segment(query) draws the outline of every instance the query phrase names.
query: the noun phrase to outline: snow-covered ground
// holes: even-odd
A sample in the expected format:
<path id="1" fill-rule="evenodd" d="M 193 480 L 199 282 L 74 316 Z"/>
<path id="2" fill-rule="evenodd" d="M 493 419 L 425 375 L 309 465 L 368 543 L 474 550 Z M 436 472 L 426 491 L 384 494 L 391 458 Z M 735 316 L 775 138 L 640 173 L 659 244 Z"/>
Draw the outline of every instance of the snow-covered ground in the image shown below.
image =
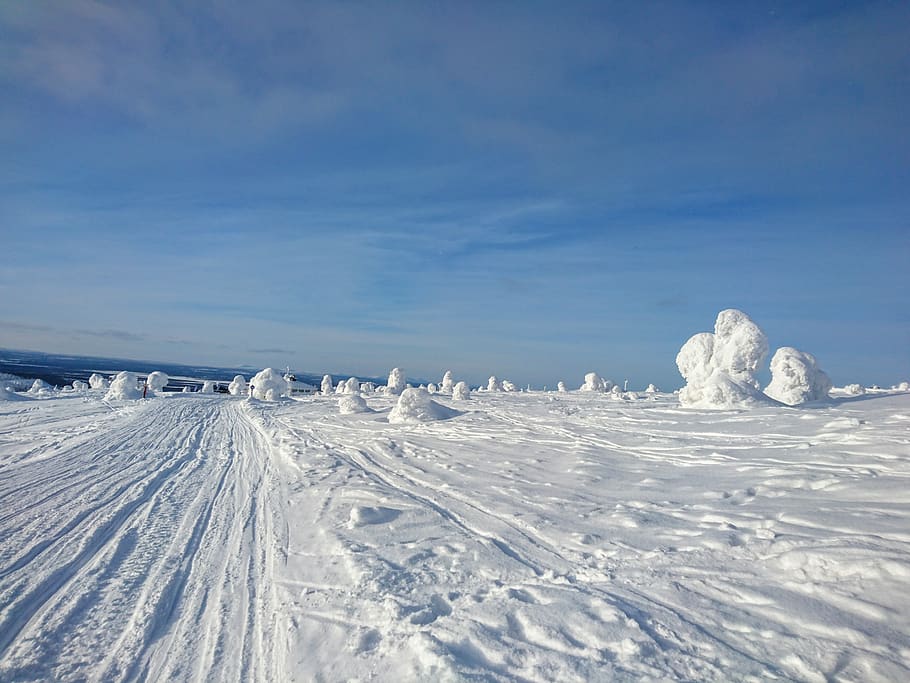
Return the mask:
<path id="1" fill-rule="evenodd" d="M 439 422 L 389 424 L 394 398 L 367 396 L 370 412 L 340 414 L 336 396 L 269 402 L 222 395 L 174 394 L 144 400 L 105 403 L 97 391 L 0 402 L 0 680 L 466 680 L 513 681 L 668 680 L 910 680 L 910 393 L 882 393 L 837 399 L 829 406 L 718 412 L 681 409 L 672 394 L 630 402 L 593 392 L 474 394 L 469 402 L 432 397 L 460 414 Z"/>

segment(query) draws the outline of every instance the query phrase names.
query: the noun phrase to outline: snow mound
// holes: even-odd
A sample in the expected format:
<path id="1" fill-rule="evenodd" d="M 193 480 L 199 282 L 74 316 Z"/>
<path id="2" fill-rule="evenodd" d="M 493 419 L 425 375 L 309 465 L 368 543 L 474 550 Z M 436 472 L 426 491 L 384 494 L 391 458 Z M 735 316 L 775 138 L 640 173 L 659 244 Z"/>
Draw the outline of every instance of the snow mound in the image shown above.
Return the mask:
<path id="1" fill-rule="evenodd" d="M 25 396 L 20 395 L 12 391 L 4 385 L 0 384 L 0 401 L 26 401 L 31 399 Z"/>
<path id="2" fill-rule="evenodd" d="M 400 395 L 406 389 L 405 374 L 400 368 L 394 368 L 389 375 L 386 388 L 386 393 L 390 395 Z"/>
<path id="3" fill-rule="evenodd" d="M 470 400 L 470 390 L 467 385 L 464 381 L 460 381 L 454 385 L 452 392 L 452 396 L 453 400 Z"/>
<path id="4" fill-rule="evenodd" d="M 325 374 L 322 380 L 320 390 L 323 395 L 329 395 L 333 393 L 333 379 L 330 374 Z"/>
<path id="5" fill-rule="evenodd" d="M 211 380 L 205 380 L 201 389 L 201 393 L 206 394 L 213 394 L 215 391 L 215 382 Z"/>
<path id="6" fill-rule="evenodd" d="M 98 390 L 103 389 L 108 389 L 110 385 L 109 380 L 103 376 L 97 373 L 93 373 L 89 379 L 89 384 L 90 388 Z"/>
<path id="7" fill-rule="evenodd" d="M 849 384 L 844 387 L 843 390 L 847 395 L 855 396 L 862 395 L 866 393 L 866 389 L 862 385 L 854 383 L 855 384 Z"/>
<path id="8" fill-rule="evenodd" d="M 688 383 L 679 393 L 680 404 L 688 407 L 710 409 L 732 409 L 773 404 L 773 400 L 761 393 L 754 373 L 768 355 L 768 341 L 762 330 L 744 313 L 735 309 L 727 309 L 718 313 L 714 333 L 699 333 L 692 336 L 681 348 L 676 359 L 678 369 Z"/>
<path id="9" fill-rule="evenodd" d="M 449 419 L 462 413 L 442 405 L 432 400 L 429 394 L 425 389 L 409 388 L 403 391 L 397 403 L 388 416 L 388 422 L 393 423 L 426 422 Z"/>
<path id="10" fill-rule="evenodd" d="M 148 375 L 146 382 L 149 390 L 154 392 L 159 391 L 163 391 L 168 384 L 169 378 L 166 373 L 159 371 L 154 371 Z"/>
<path id="11" fill-rule="evenodd" d="M 606 390 L 606 386 L 604 380 L 595 372 L 590 372 L 585 375 L 584 384 L 580 387 L 580 391 L 595 392 L 602 392 Z"/>
<path id="12" fill-rule="evenodd" d="M 831 379 L 818 367 L 816 359 L 810 354 L 791 347 L 781 347 L 775 352 L 770 364 L 772 380 L 763 393 L 774 399 L 788 405 L 798 405 L 806 402 L 826 399 L 832 387 Z"/>
<path id="13" fill-rule="evenodd" d="M 229 393 L 234 396 L 243 396 L 247 394 L 249 390 L 245 378 L 241 375 L 236 375 L 228 387 Z"/>
<path id="14" fill-rule="evenodd" d="M 454 384 L 452 372 L 451 370 L 447 370 L 444 374 L 439 389 L 440 393 L 449 394 L 453 392 L 454 388 Z"/>
<path id="15" fill-rule="evenodd" d="M 357 394 L 344 394 L 338 401 L 340 415 L 374 412 L 368 406 L 364 398 Z"/>
<path id="16" fill-rule="evenodd" d="M 262 400 L 275 401 L 284 396 L 288 396 L 291 390 L 287 381 L 280 372 L 272 368 L 266 368 L 255 375 L 250 381 L 253 397 Z"/>
<path id="17" fill-rule="evenodd" d="M 109 401 L 114 400 L 134 400 L 142 398 L 142 392 L 138 387 L 138 381 L 136 373 L 126 371 L 122 371 L 117 374 L 111 383 L 107 393 L 105 399 Z"/>

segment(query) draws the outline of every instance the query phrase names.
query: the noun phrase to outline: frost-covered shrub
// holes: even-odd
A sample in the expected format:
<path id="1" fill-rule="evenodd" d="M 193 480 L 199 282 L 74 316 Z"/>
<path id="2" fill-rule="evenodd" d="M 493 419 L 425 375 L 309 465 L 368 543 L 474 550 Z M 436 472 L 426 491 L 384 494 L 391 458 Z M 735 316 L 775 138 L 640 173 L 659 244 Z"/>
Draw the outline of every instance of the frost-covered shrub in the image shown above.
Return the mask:
<path id="1" fill-rule="evenodd" d="M 215 390 L 215 382 L 211 380 L 204 380 L 201 390 L 201 393 L 206 394 L 213 394 Z"/>
<path id="2" fill-rule="evenodd" d="M 727 309 L 719 313 L 715 325 L 715 333 L 699 333 L 691 337 L 680 350 L 676 359 L 678 369 L 688 383 L 679 393 L 680 403 L 685 406 L 702 408 L 729 409 L 771 403 L 768 397 L 761 393 L 754 373 L 768 353 L 767 339 L 759 327 L 743 312 L 733 309 Z"/>
<path id="3" fill-rule="evenodd" d="M 442 393 L 447 394 L 451 394 L 454 389 L 453 375 L 451 370 L 447 370 L 444 374 L 439 390 Z"/>
<path id="4" fill-rule="evenodd" d="M 373 412 L 367 405 L 366 401 L 358 394 L 344 394 L 338 401 L 340 414 L 351 414 Z"/>
<path id="5" fill-rule="evenodd" d="M 154 392 L 159 391 L 163 391 L 168 384 L 169 378 L 166 373 L 159 371 L 154 371 L 148 375 L 146 382 L 149 390 Z"/>
<path id="6" fill-rule="evenodd" d="M 46 395 L 52 392 L 53 388 L 48 383 L 41 379 L 35 379 L 27 393 L 31 395 Z"/>
<path id="7" fill-rule="evenodd" d="M 862 385 L 854 383 L 855 384 L 849 384 L 844 387 L 844 392 L 849 395 L 855 396 L 862 395 L 866 393 L 866 389 Z"/>
<path id="8" fill-rule="evenodd" d="M 289 395 L 290 391 L 289 383 L 280 372 L 272 368 L 266 368 L 255 375 L 250 381 L 253 397 L 259 399 L 271 401 L 275 401 L 284 396 Z"/>
<path id="9" fill-rule="evenodd" d="M 502 386 L 498 379 L 494 375 L 489 378 L 487 387 L 487 391 L 492 392 L 497 392 L 502 391 Z"/>
<path id="10" fill-rule="evenodd" d="M 432 400 L 429 394 L 425 389 L 409 388 L 404 390 L 400 396 L 396 405 L 389 414 L 388 421 L 392 423 L 425 422 L 447 419 L 461 413 L 457 411 L 442 405 Z"/>
<path id="11" fill-rule="evenodd" d="M 565 393 L 567 392 L 567 388 L 564 382 L 565 381 L 559 381 L 557 387 L 557 391 L 561 393 Z"/>
<path id="12" fill-rule="evenodd" d="M 405 374 L 401 369 L 396 367 L 390 372 L 387 383 L 386 389 L 386 393 L 390 395 L 400 395 L 406 388 L 406 383 Z"/>
<path id="13" fill-rule="evenodd" d="M 104 389 L 108 389 L 110 385 L 109 380 L 103 376 L 97 373 L 93 373 L 89 379 L 89 385 L 91 389 L 99 390 Z"/>
<path id="14" fill-rule="evenodd" d="M 81 393 L 85 392 L 89 389 L 89 385 L 85 382 L 80 380 L 75 380 L 72 384 L 73 391 Z"/>
<path id="15" fill-rule="evenodd" d="M 371 382 L 364 382 L 360 384 L 360 389 L 361 393 L 365 393 L 370 394 L 374 393 L 376 391 L 376 387 L 375 383 Z"/>
<path id="16" fill-rule="evenodd" d="M 247 395 L 249 390 L 245 378 L 241 375 L 236 375 L 228 386 L 229 393 L 233 396 L 243 396 Z"/>
<path id="17" fill-rule="evenodd" d="M 595 372 L 590 372 L 585 375 L 585 379 L 584 383 L 580 388 L 581 391 L 596 392 L 602 392 L 606 390 L 604 380 Z"/>
<path id="18" fill-rule="evenodd" d="M 453 386 L 452 395 L 453 400 L 469 400 L 470 396 L 470 391 L 467 385 L 464 381 L 460 381 Z"/>
<path id="19" fill-rule="evenodd" d="M 826 399 L 833 385 L 827 374 L 818 367 L 816 359 L 810 354 L 791 347 L 781 347 L 775 352 L 770 364 L 772 380 L 763 393 L 774 399 L 788 405 L 798 405 L 806 402 Z"/>
<path id="20" fill-rule="evenodd" d="M 138 381 L 136 373 L 126 371 L 122 371 L 117 374 L 111 383 L 105 398 L 107 400 L 133 400 L 142 398 L 142 391 L 138 387 Z"/>
<path id="21" fill-rule="evenodd" d="M 350 377 L 344 384 L 344 394 L 359 394 L 360 390 L 360 383 L 358 379 L 354 377 Z"/>
<path id="22" fill-rule="evenodd" d="M 518 390 L 516 385 L 512 382 L 508 380 L 502 380 L 502 390 L 505 392 L 517 392 Z"/>
<path id="23" fill-rule="evenodd" d="M 321 393 L 324 395 L 329 395 L 333 393 L 333 379 L 330 374 L 326 374 L 322 379 L 321 386 Z"/>

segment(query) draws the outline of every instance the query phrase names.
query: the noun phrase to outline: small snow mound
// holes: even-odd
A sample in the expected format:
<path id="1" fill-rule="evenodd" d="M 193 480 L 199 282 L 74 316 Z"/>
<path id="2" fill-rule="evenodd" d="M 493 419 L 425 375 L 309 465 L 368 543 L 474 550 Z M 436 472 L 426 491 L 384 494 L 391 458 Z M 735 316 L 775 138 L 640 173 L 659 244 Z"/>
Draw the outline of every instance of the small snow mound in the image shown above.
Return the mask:
<path id="1" fill-rule="evenodd" d="M 270 401 L 277 401 L 283 396 L 287 396 L 290 392 L 290 388 L 288 382 L 281 373 L 272 368 L 266 368 L 258 373 L 249 381 L 252 388 L 252 397 L 255 398 Z"/>
<path id="2" fill-rule="evenodd" d="M 109 401 L 114 400 L 134 400 L 142 398 L 142 392 L 138 387 L 138 381 L 136 373 L 126 371 L 122 371 L 117 374 L 111 383 L 107 393 L 105 399 Z"/>
<path id="3" fill-rule="evenodd" d="M 432 400 L 428 392 L 424 389 L 409 388 L 403 391 L 396 405 L 389 414 L 388 421 L 392 423 L 427 422 L 432 421 L 445 420 L 460 414 L 460 412 L 442 405 Z"/>
<path id="4" fill-rule="evenodd" d="M 405 373 L 398 367 L 392 369 L 389 375 L 386 388 L 386 393 L 390 395 L 400 395 L 406 388 L 406 382 Z"/>
<path id="5" fill-rule="evenodd" d="M 89 379 L 89 384 L 91 389 L 99 390 L 102 389 L 108 389 L 110 385 L 109 380 L 103 376 L 97 373 L 93 373 Z"/>
<path id="6" fill-rule="evenodd" d="M 368 406 L 365 400 L 362 396 L 355 394 L 345 394 L 338 400 L 339 410 L 341 415 L 374 412 Z"/>
<path id="7" fill-rule="evenodd" d="M 236 375 L 228 387 L 229 393 L 234 396 L 244 396 L 248 394 L 248 386 L 245 378 L 241 375 Z"/>
<path id="8" fill-rule="evenodd" d="M 470 390 L 464 381 L 460 381 L 453 386 L 452 395 L 453 400 L 470 400 Z"/>
<path id="9" fill-rule="evenodd" d="M 350 511 L 349 522 L 349 527 L 359 527 L 369 525 L 383 524 L 393 521 L 400 515 L 402 511 L 397 509 L 379 506 L 364 506 L 354 505 Z"/>
<path id="10" fill-rule="evenodd" d="M 781 347 L 775 352 L 770 364 L 772 380 L 763 393 L 774 399 L 788 405 L 798 405 L 806 402 L 826 399 L 832 386 L 829 376 L 818 367 L 816 359 L 812 355 L 791 347 Z"/>
<path id="11" fill-rule="evenodd" d="M 164 390 L 168 383 L 169 379 L 168 375 L 166 373 L 159 371 L 154 371 L 148 375 L 146 382 L 149 390 L 155 392 Z"/>
<path id="12" fill-rule="evenodd" d="M 31 399 L 25 396 L 23 396 L 12 391 L 8 388 L 6 386 L 0 385 L 0 401 L 26 401 Z"/>
<path id="13" fill-rule="evenodd" d="M 862 395 L 866 393 L 866 388 L 859 384 L 855 383 L 853 384 L 849 384 L 844 387 L 843 390 L 847 395 L 853 396 L 857 396 Z"/>

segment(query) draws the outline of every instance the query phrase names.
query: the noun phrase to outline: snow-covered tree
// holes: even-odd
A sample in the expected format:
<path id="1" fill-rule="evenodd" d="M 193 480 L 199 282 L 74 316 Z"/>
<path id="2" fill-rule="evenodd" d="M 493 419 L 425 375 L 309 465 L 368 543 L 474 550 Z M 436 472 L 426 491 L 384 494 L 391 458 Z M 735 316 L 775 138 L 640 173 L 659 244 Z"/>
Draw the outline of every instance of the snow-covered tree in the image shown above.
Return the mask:
<path id="1" fill-rule="evenodd" d="M 148 375 L 146 382 L 149 391 L 155 392 L 164 390 L 168 383 L 169 379 L 168 375 L 166 373 L 159 371 L 154 371 Z"/>
<path id="2" fill-rule="evenodd" d="M 290 394 L 290 387 L 288 382 L 280 372 L 272 368 L 266 368 L 255 375 L 250 381 L 253 397 L 262 400 L 275 401 Z"/>
<path id="3" fill-rule="evenodd" d="M 110 385 L 110 381 L 105 377 L 97 373 L 93 373 L 89 379 L 89 385 L 91 389 L 100 390 L 104 389 L 108 389 Z"/>
<path id="4" fill-rule="evenodd" d="M 502 380 L 502 390 L 505 392 L 517 392 L 518 390 L 517 386 L 509 380 Z"/>
<path id="5" fill-rule="evenodd" d="M 460 381 L 453 386 L 452 396 L 453 400 L 468 400 L 470 397 L 470 390 L 467 385 L 464 381 Z"/>
<path id="6" fill-rule="evenodd" d="M 323 378 L 321 384 L 321 393 L 324 395 L 329 395 L 333 393 L 333 380 L 330 374 L 326 374 Z"/>
<path id="7" fill-rule="evenodd" d="M 344 394 L 359 394 L 360 390 L 360 384 L 358 379 L 354 377 L 350 377 L 344 384 Z"/>
<path id="8" fill-rule="evenodd" d="M 606 390 L 606 385 L 603 379 L 595 372 L 590 372 L 585 375 L 585 379 L 584 383 L 580 388 L 581 391 L 596 392 L 602 392 Z"/>
<path id="9" fill-rule="evenodd" d="M 568 391 L 564 381 L 559 381 L 557 385 L 557 391 L 561 393 L 565 393 Z"/>
<path id="10" fill-rule="evenodd" d="M 201 390 L 201 393 L 206 394 L 213 394 L 215 389 L 215 382 L 211 380 L 204 380 Z"/>
<path id="11" fill-rule="evenodd" d="M 405 374 L 401 369 L 396 367 L 397 368 L 392 369 L 389 375 L 386 388 L 386 393 L 390 395 L 399 395 L 407 388 Z"/>
<path id="12" fill-rule="evenodd" d="M 445 394 L 452 394 L 454 386 L 452 371 L 448 369 L 444 374 L 439 391 Z"/>
<path id="13" fill-rule="evenodd" d="M 244 377 L 238 374 L 233 379 L 228 388 L 230 394 L 234 396 L 246 396 L 249 391 L 247 383 Z"/>
<path id="14" fill-rule="evenodd" d="M 117 374 L 111 383 L 105 398 L 107 400 L 133 400 L 142 398 L 142 392 L 138 387 L 138 381 L 136 373 L 126 371 L 122 371 Z"/>
<path id="15" fill-rule="evenodd" d="M 814 356 L 791 347 L 781 347 L 775 352 L 770 364 L 772 380 L 765 390 L 765 394 L 776 400 L 789 405 L 796 405 L 811 401 L 826 399 L 832 387 L 831 381 L 827 374 L 820 369 Z"/>
<path id="16" fill-rule="evenodd" d="M 497 392 L 502 391 L 502 386 L 498 379 L 494 375 L 489 378 L 487 386 L 487 391 L 492 392 Z"/>

